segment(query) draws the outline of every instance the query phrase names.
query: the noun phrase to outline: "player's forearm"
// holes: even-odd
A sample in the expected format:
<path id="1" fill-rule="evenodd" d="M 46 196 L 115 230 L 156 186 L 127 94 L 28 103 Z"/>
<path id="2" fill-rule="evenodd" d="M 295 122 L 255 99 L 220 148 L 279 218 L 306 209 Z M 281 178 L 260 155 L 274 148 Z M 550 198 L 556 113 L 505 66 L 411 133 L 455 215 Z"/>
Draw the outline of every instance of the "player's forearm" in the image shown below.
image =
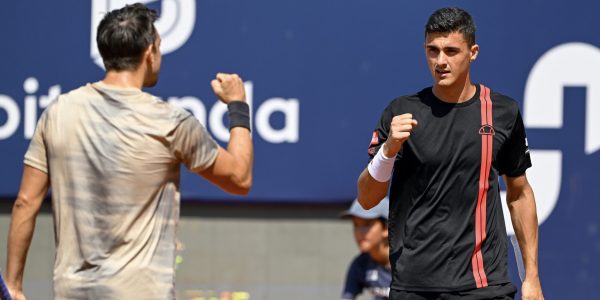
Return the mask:
<path id="1" fill-rule="evenodd" d="M 526 278 L 538 277 L 538 225 L 535 200 L 533 192 L 527 183 L 527 186 L 514 195 L 508 194 L 507 199 L 508 206 L 511 213 L 511 218 L 514 230 L 520 246 L 525 267 Z"/>
<path id="2" fill-rule="evenodd" d="M 226 151 L 233 156 L 234 165 L 232 169 L 232 173 L 231 180 L 236 186 L 240 188 L 240 192 L 244 194 L 248 193 L 252 185 L 253 150 L 253 146 L 249 130 L 242 127 L 233 127 L 230 132 L 230 140 Z"/>
<path id="3" fill-rule="evenodd" d="M 7 249 L 7 263 L 6 282 L 13 290 L 22 290 L 22 282 L 27 253 L 31 243 L 37 215 L 39 208 L 36 204 L 30 202 L 23 198 L 17 198 L 13 208 L 8 238 Z"/>
<path id="4" fill-rule="evenodd" d="M 380 182 L 376 180 L 371 176 L 366 167 L 360 175 L 357 183 L 358 193 L 358 200 L 362 207 L 366 209 L 369 209 L 377 205 L 387 194 L 388 186 L 390 181 L 384 182 Z"/>

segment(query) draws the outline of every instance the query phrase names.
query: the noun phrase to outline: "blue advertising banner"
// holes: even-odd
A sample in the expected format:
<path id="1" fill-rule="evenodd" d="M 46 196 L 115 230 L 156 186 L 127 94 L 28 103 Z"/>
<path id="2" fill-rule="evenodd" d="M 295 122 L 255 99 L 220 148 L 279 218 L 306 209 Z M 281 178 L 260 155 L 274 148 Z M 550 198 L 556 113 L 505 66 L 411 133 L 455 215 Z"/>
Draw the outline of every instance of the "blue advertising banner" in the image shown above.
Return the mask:
<path id="1" fill-rule="evenodd" d="M 527 173 L 536 194 L 541 229 L 540 250 L 542 282 L 556 299 L 589 299 L 597 296 L 600 264 L 600 185 L 595 175 L 600 165 L 600 37 L 596 20 L 600 4 L 592 1 L 391 1 L 335 0 L 330 1 L 144 0 L 146 4 L 160 11 L 162 16 L 156 25 L 162 36 L 163 65 L 159 84 L 148 91 L 192 112 L 224 146 L 228 138 L 225 108 L 212 93 L 209 82 L 217 72 L 237 72 L 243 77 L 251 107 L 255 152 L 254 187 L 247 201 L 325 203 L 346 202 L 355 197 L 357 177 L 367 163 L 367 147 L 382 110 L 394 97 L 415 92 L 431 84 L 423 51 L 424 25 L 431 12 L 442 6 L 459 6 L 471 12 L 478 26 L 477 41 L 482 50 L 473 66 L 472 78 L 516 99 L 522 111 L 534 166 Z M 23 157 L 40 113 L 58 95 L 84 84 L 101 79 L 104 73 L 95 42 L 95 28 L 105 12 L 132 2 L 123 0 L 39 1 L 7 1 L 0 12 L 0 27 L 2 31 L 0 86 L 0 197 L 14 197 L 18 189 Z M 181 186 L 184 199 L 217 201 L 237 199 L 213 187 L 194 174 L 184 172 Z"/>

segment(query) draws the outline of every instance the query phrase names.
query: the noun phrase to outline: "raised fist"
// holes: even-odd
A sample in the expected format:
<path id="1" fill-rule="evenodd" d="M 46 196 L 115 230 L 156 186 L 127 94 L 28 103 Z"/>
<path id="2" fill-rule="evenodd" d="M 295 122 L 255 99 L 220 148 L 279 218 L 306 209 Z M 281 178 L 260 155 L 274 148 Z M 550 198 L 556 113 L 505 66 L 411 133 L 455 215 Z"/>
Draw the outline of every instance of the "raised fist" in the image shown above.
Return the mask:
<path id="1" fill-rule="evenodd" d="M 400 150 L 404 142 L 409 138 L 412 131 L 417 125 L 417 120 L 413 119 L 413 115 L 409 113 L 405 113 L 405 114 L 394 116 L 391 122 L 387 140 L 386 141 L 383 148 L 384 153 L 383 154 L 387 157 L 395 157 Z"/>
<path id="2" fill-rule="evenodd" d="M 236 74 L 217 73 L 216 78 L 211 81 L 211 85 L 213 90 L 215 94 L 220 100 L 226 104 L 232 101 L 246 101 L 245 92 L 243 82 L 241 78 Z"/>

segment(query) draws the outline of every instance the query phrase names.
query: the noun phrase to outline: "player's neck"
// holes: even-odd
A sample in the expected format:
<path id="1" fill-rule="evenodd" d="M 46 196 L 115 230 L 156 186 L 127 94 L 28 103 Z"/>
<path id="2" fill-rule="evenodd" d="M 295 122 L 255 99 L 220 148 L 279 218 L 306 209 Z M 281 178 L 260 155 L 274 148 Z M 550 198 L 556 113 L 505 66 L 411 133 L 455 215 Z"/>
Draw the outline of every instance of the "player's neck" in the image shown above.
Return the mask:
<path id="1" fill-rule="evenodd" d="M 477 89 L 475 85 L 468 78 L 462 83 L 457 83 L 450 86 L 446 86 L 434 85 L 432 90 L 434 95 L 439 99 L 445 102 L 452 103 L 459 103 L 467 101 L 472 98 L 475 94 Z"/>
<path id="2" fill-rule="evenodd" d="M 108 85 L 125 88 L 136 88 L 141 90 L 143 86 L 144 79 L 143 72 L 141 75 L 140 72 L 141 70 L 138 69 L 133 71 L 117 71 L 113 70 L 107 71 L 104 80 L 103 78 L 103 83 Z"/>

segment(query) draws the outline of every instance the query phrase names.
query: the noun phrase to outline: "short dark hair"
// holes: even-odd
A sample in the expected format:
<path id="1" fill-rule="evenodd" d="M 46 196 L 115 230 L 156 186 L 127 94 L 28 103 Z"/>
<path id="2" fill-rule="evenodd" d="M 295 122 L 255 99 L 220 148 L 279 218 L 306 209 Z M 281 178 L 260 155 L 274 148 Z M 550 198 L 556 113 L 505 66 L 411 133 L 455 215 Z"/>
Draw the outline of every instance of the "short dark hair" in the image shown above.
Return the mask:
<path id="1" fill-rule="evenodd" d="M 140 3 L 135 3 L 112 11 L 106 14 L 98 26 L 96 39 L 99 51 L 104 63 L 106 70 L 135 70 L 141 62 L 142 56 L 144 51 L 149 45 L 154 44 L 157 38 L 157 32 L 153 23 L 158 19 L 158 15 L 156 11 L 148 8 Z"/>
<path id="2" fill-rule="evenodd" d="M 475 44 L 475 38 L 476 26 L 470 14 L 464 10 L 456 7 L 447 7 L 436 10 L 429 18 L 425 27 L 425 35 L 432 33 L 446 33 L 459 32 L 463 35 L 468 45 L 471 46 Z"/>

